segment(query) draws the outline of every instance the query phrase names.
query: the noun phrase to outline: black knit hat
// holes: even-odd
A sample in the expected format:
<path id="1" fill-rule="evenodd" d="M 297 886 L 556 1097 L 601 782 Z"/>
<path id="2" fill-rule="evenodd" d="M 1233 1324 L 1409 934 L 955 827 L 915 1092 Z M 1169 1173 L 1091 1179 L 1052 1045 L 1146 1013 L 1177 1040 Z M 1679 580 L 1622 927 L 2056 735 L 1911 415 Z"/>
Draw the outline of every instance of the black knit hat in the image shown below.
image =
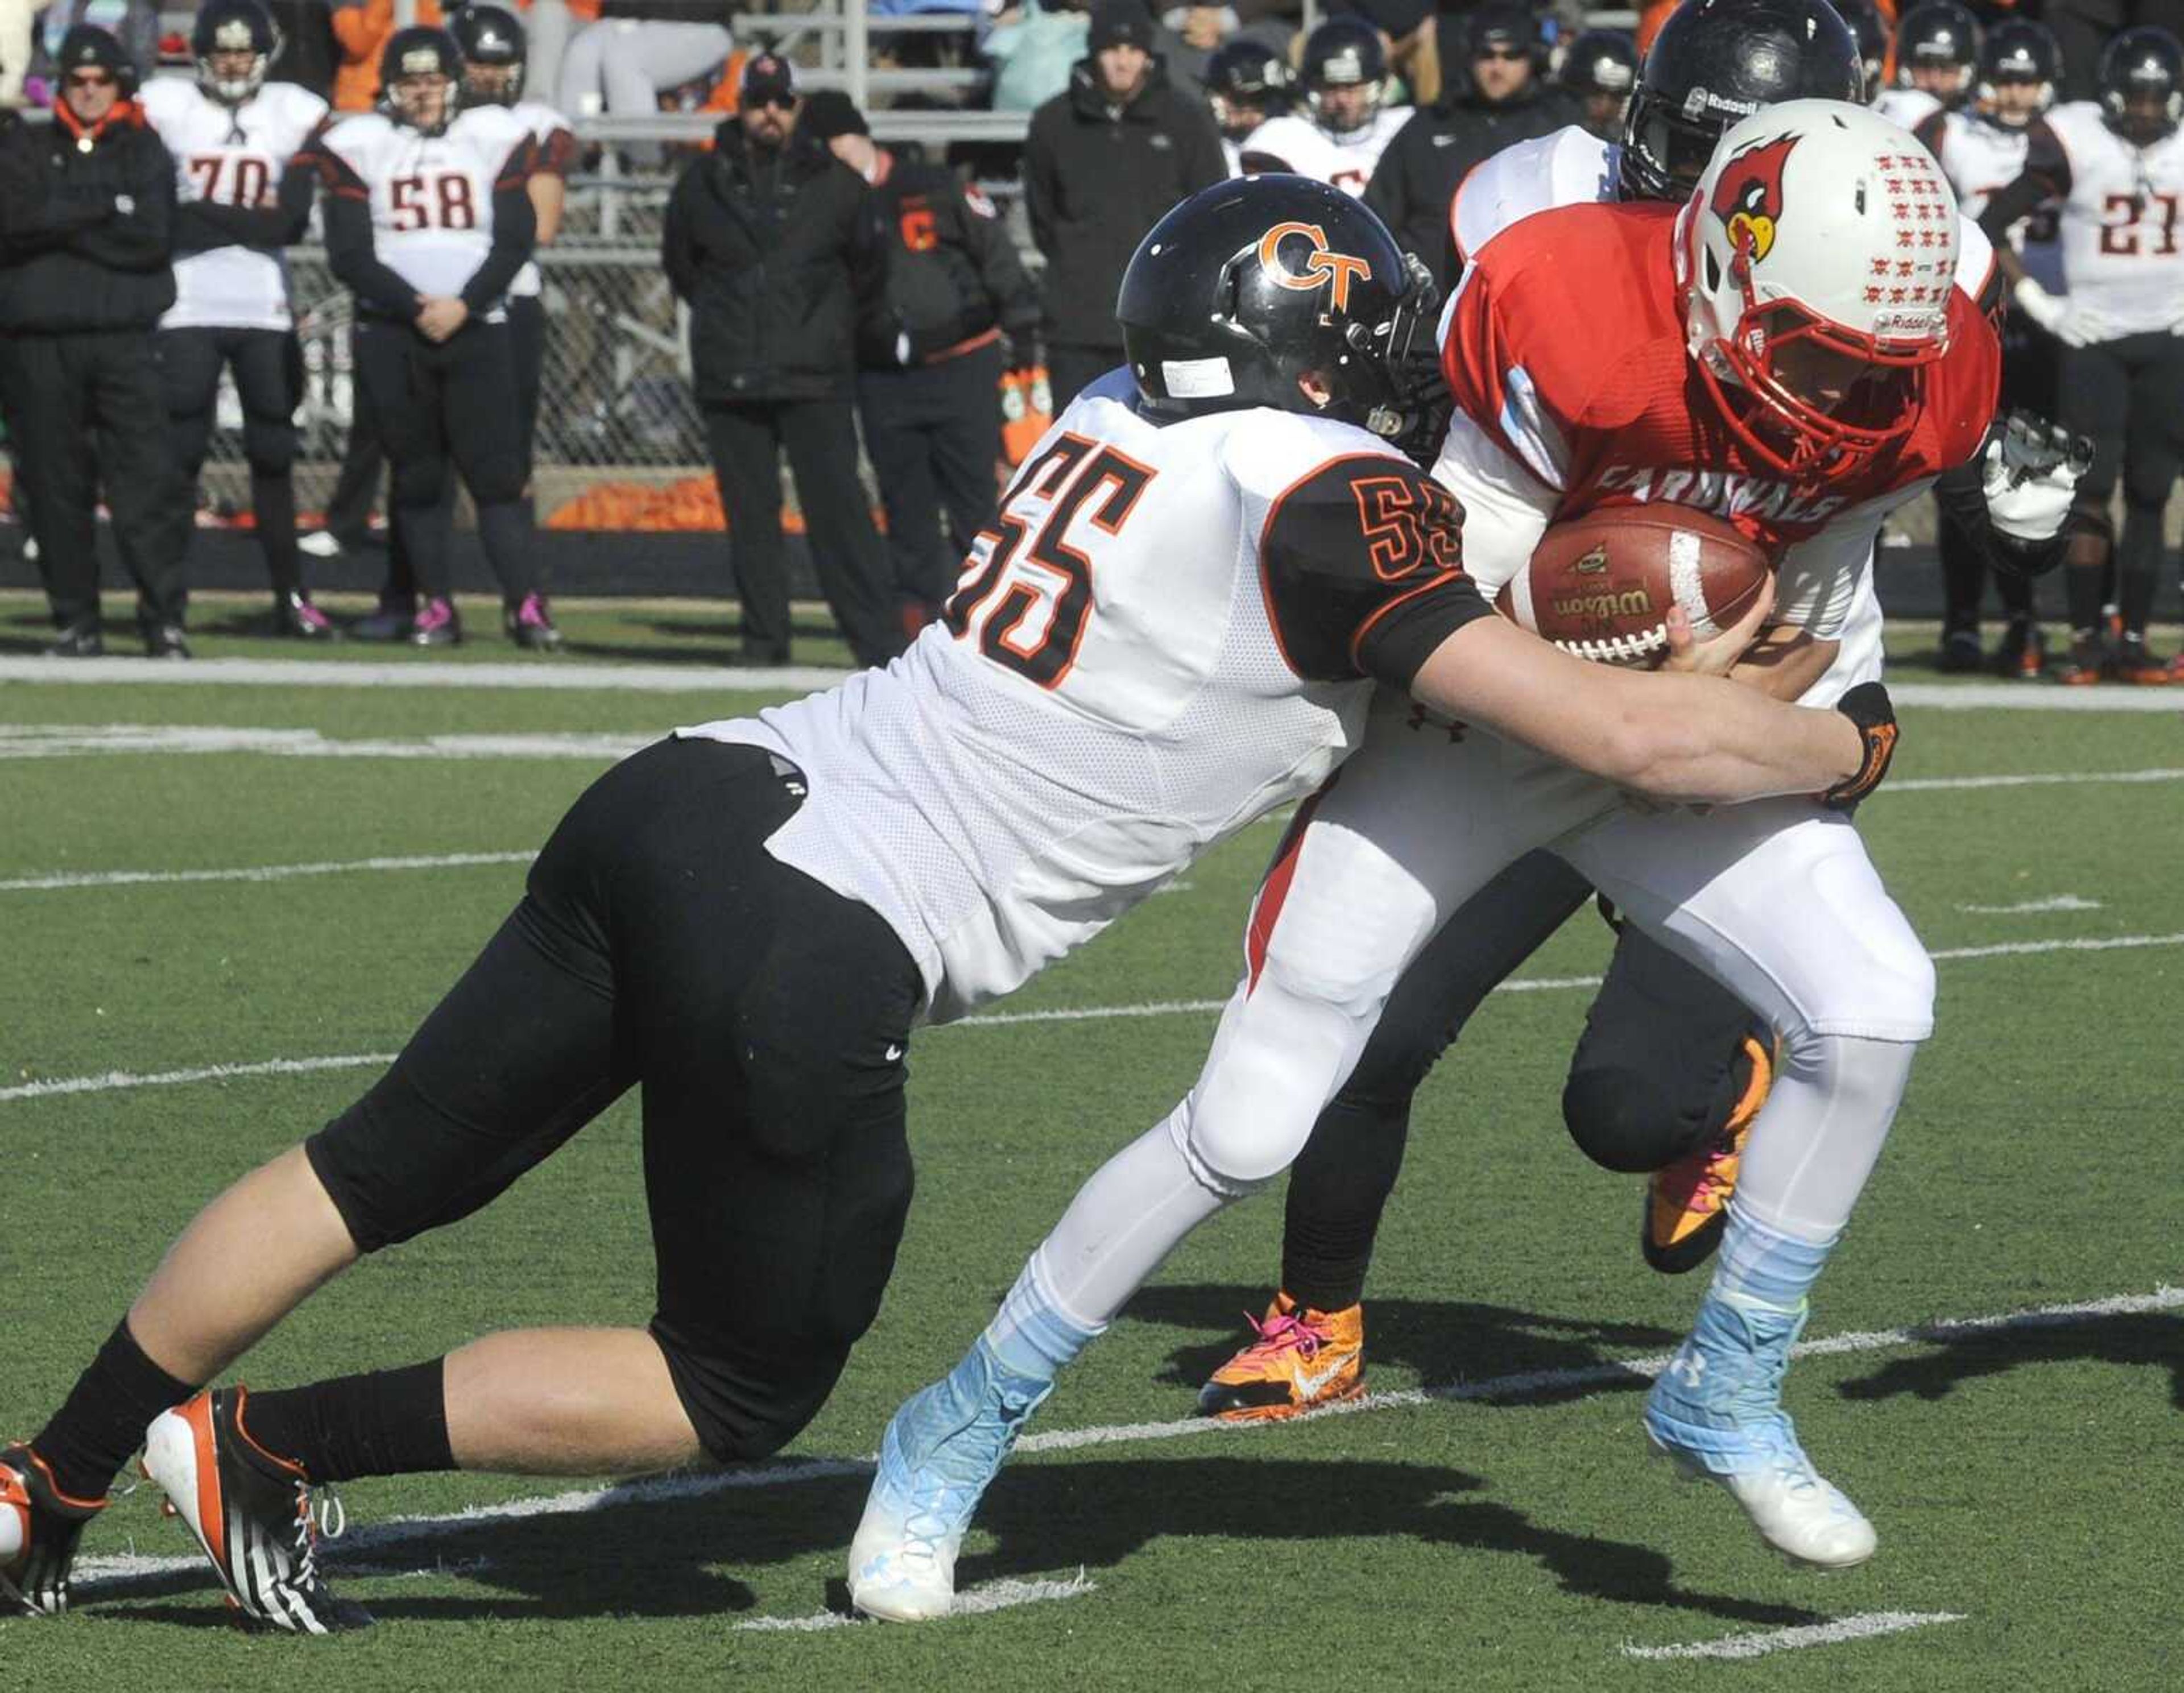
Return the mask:
<path id="1" fill-rule="evenodd" d="M 92 24 L 78 24 L 69 29 L 55 57 L 63 78 L 75 70 L 92 67 L 105 70 L 114 76 L 123 93 L 133 92 L 136 81 L 135 65 L 116 37 L 106 29 Z"/>
<path id="2" fill-rule="evenodd" d="M 870 136 L 867 121 L 846 93 L 838 90 L 818 90 L 805 98 L 798 125 L 800 132 L 823 142 L 844 134 Z"/>
<path id="3" fill-rule="evenodd" d="M 1154 50 L 1155 40 L 1152 19 L 1142 0 L 1101 0 L 1092 11 L 1088 36 L 1088 50 L 1093 53 L 1117 45 L 1131 44 L 1150 53 Z"/>

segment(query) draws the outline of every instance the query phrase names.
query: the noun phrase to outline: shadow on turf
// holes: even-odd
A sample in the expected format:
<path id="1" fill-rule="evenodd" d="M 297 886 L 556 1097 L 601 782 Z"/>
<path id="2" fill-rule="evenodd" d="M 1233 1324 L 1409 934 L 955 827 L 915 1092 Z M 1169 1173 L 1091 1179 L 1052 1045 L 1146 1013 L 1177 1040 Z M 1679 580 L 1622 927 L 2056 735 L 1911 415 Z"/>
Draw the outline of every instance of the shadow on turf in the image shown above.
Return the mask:
<path id="1" fill-rule="evenodd" d="M 1585 1371 L 1611 1364 L 1629 1351 L 1665 1351 L 1680 1342 L 1682 1334 L 1651 1325 L 1565 1317 L 1475 1302 L 1380 1299 L 1368 1296 L 1366 1306 L 1368 1362 L 1413 1371 L 1426 1386 L 1540 1372 Z M 1160 1381 L 1188 1388 L 1194 1392 L 1248 1337 L 1243 1317 L 1263 1312 L 1268 1289 L 1240 1285 L 1189 1284 L 1150 1286 L 1132 1299 L 1123 1314 L 1131 1318 L 1216 1332 L 1217 1341 L 1176 1348 Z M 1533 1386 L 1509 1403 L 1549 1404 L 1608 1390 L 1618 1384 L 1593 1382 L 1559 1389 Z M 1649 1383 L 1634 1373 L 1626 1385 L 1643 1389 Z"/>
<path id="2" fill-rule="evenodd" d="M 1173 1459 L 1079 1458 L 1013 1467 L 992 1491 L 978 1524 L 996 1545 L 963 1559 L 961 1584 L 1114 1567 L 1157 1540 L 1427 1543 L 1535 1559 L 1571 1595 L 1778 1627 L 1825 1621 L 1820 1612 L 1680 1586 L 1669 1556 L 1654 1548 L 1543 1528 L 1517 1510 L 1480 1496 L 1487 1482 L 1458 1469 L 1422 1463 L 1223 1456 Z M 328 1548 L 329 1576 L 384 1620 L 728 1615 L 752 1609 L 754 1590 L 724 1571 L 822 1558 L 835 1571 L 866 1493 L 862 1479 L 833 1477 L 751 1492 L 626 1504 L 607 1511 L 440 1526 L 430 1534 L 378 1535 L 355 1557 L 375 1569 L 471 1566 L 485 1592 L 415 1592 L 406 1582 L 365 1578 L 344 1584 L 339 1546 Z M 90 1612 L 108 1621 L 198 1624 L 226 1619 L 207 1583 L 186 1572 L 118 1583 L 113 1602 L 92 1595 Z M 816 1580 L 805 1604 L 839 1610 L 845 1602 L 839 1579 Z M 1724 1501 L 1722 1531 L 1741 1533 Z M 772 1608 L 795 1608 L 799 1602 L 776 1590 Z M 1340 1510 L 1313 1508 L 1339 1494 Z M 193 1589 L 202 1603 L 173 1602 Z"/>
<path id="3" fill-rule="evenodd" d="M 1847 1400 L 1879 1400 L 1908 1394 L 1930 1401 L 1947 1397 L 1960 1382 L 1999 1374 L 2022 1367 L 2042 1363 L 2087 1362 L 2131 1366 L 2153 1365 L 2170 1371 L 2172 1404 L 2184 1411 L 2184 1317 L 2147 1312 L 2047 1324 L 2028 1323 L 1964 1332 L 1930 1339 L 1931 1350 L 1919 1356 L 1893 1358 L 1865 1376 L 1842 1382 L 1836 1390 Z"/>

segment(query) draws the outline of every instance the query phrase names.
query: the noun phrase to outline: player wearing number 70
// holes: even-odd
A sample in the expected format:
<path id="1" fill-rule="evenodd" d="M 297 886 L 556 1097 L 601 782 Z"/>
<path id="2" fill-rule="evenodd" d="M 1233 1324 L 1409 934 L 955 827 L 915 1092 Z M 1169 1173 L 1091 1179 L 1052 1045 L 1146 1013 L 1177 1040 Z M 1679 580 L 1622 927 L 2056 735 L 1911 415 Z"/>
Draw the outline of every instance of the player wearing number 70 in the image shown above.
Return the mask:
<path id="1" fill-rule="evenodd" d="M 783 708 L 683 730 L 609 771 L 568 813 L 532 870 L 526 895 L 378 1083 L 319 1133 L 242 1180 L 198 1215 L 45 1430 L 0 1457 L 31 1535 L 5 1574 L 36 1608 L 60 1609 L 75 1536 L 135 1444 L 247 1614 L 306 1631 L 363 1620 L 328 1592 L 309 1550 L 309 1484 L 448 1467 L 584 1474 L 762 1457 L 796 1434 L 822 1404 L 881 1299 L 911 1194 L 903 1097 L 912 1033 L 1012 991 L 1246 824 L 1317 789 L 1358 743 L 1376 685 L 1502 731 L 1628 788 L 1716 802 L 1846 788 L 1871 776 L 1886 713 L 1798 710 L 1708 674 L 1644 676 L 1579 663 L 1490 614 L 1461 567 L 1457 506 L 1365 421 L 1403 425 L 1402 355 L 1430 330 L 1435 302 L 1369 210 L 1326 185 L 1271 175 L 1207 188 L 1150 233 L 1124 281 L 1123 330 L 1139 370 L 1116 370 L 1083 393 L 1030 455 L 970 558 L 948 614 L 894 663 Z M 476 1210 L 639 1082 L 658 1305 L 645 1328 L 504 1332 L 422 1364 L 281 1392 L 199 1391 L 308 1295 L 360 1256 Z M 1719 669 L 1749 638 L 1764 604 L 1715 642 L 1679 641 L 1679 669 Z M 1132 306 L 1176 301 L 1200 340 L 1188 348 Z"/>
<path id="2" fill-rule="evenodd" d="M 338 120 L 320 136 L 329 263 L 356 300 L 355 366 L 364 404 L 393 464 L 393 520 L 399 527 L 421 598 L 410 637 L 420 644 L 442 645 L 460 638 L 449 593 L 445 526 L 432 521 L 451 460 L 474 498 L 482 547 L 501 587 L 512 627 L 541 590 L 521 504 L 525 471 L 519 389 L 504 298 L 534 247 L 536 218 L 526 186 L 536 153 L 530 126 L 505 106 L 460 106 L 462 63 L 455 40 L 442 29 L 418 26 L 394 31 L 382 53 L 381 109 Z"/>

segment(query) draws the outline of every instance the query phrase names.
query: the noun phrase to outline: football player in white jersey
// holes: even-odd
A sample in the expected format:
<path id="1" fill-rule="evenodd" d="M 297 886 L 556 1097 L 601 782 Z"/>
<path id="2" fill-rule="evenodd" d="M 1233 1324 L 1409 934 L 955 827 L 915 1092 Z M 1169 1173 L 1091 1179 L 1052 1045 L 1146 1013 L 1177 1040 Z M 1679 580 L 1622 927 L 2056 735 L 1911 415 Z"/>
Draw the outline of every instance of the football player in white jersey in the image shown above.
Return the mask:
<path id="1" fill-rule="evenodd" d="M 2095 442 L 2094 466 L 2080 487 L 2065 581 L 2073 646 L 2064 682 L 2162 684 L 2184 678 L 2184 666 L 2164 663 L 2148 650 L 2144 636 L 2163 557 L 2162 513 L 2184 459 L 2184 45 L 2159 28 L 2137 27 L 2115 36 L 2100 60 L 2098 100 L 2062 103 L 2031 125 L 2022 175 L 1991 195 L 1981 222 L 1995 237 L 2050 201 L 2060 203 L 2059 244 L 2067 298 L 2051 292 L 2003 241 L 1996 242 L 2019 309 L 2062 342 L 2059 420 Z M 2112 643 L 2104 627 L 2103 578 L 2113 556 L 2123 628 Z M 2120 471 L 2126 516 L 2119 543 L 2108 511 Z"/>
<path id="2" fill-rule="evenodd" d="M 529 125 L 503 106 L 462 106 L 460 53 L 445 30 L 417 25 L 391 35 L 382 56 L 382 109 L 337 121 L 322 136 L 329 262 L 356 298 L 356 374 L 393 470 L 393 507 L 419 588 L 409 639 L 426 647 L 455 643 L 462 632 L 450 595 L 446 537 L 435 519 L 451 461 L 474 496 L 482 548 L 501 587 L 505 627 L 519 646 L 548 651 L 560 644 L 540 584 L 521 505 L 524 466 L 516 371 L 504 298 L 532 252 L 537 218 L 527 186 L 538 148 Z"/>
<path id="3" fill-rule="evenodd" d="M 1411 108 L 1384 105 L 1389 74 L 1386 53 L 1379 31 L 1359 16 L 1344 15 L 1329 19 L 1314 29 L 1306 41 L 1300 72 L 1306 109 L 1271 117 L 1240 142 L 1240 170 L 1246 173 L 1283 172 L 1309 176 L 1362 197 L 1384 148 L 1412 115 Z"/>
<path id="4" fill-rule="evenodd" d="M 1225 42 L 1208 56 L 1202 78 L 1231 175 L 1242 174 L 1241 144 L 1271 118 L 1287 113 L 1291 108 L 1295 78 L 1284 58 L 1254 37 L 1240 36 Z"/>
<path id="5" fill-rule="evenodd" d="M 2039 22 L 2012 19 L 1992 25 L 1981 41 L 1974 102 L 1965 107 L 1933 111 L 1914 131 L 1949 178 L 1965 215 L 1978 219 L 1992 193 L 2022 174 L 2031 123 L 2051 105 L 2061 72 L 2060 54 L 2052 33 Z M 1981 604 L 1992 563 L 1987 548 L 1945 508 L 1937 532 L 1945 601 L 1939 667 L 1960 673 L 1990 667 L 2016 680 L 2040 680 L 2045 670 L 2045 643 L 2034 612 L 2032 579 L 2020 571 L 1994 568 L 1995 586 L 2008 617 L 2003 640 L 1991 659 L 1983 650 L 1980 635 Z M 2014 315 L 2003 323 L 2003 404 L 2049 417 L 2057 415 L 2057 346 L 2052 337 Z M 2053 294 L 2063 293 L 2055 205 L 2039 207 L 2010 229 L 2008 241 L 2027 270 Z"/>
<path id="6" fill-rule="evenodd" d="M 1873 103 L 1875 112 L 1905 129 L 1914 129 L 1937 111 L 1957 109 L 1971 96 L 1980 47 L 1980 29 L 1970 12 L 1956 0 L 1924 0 L 1902 14 L 1896 37 L 1896 86 L 1880 93 Z"/>
<path id="7" fill-rule="evenodd" d="M 1886 713 L 1799 711 L 1710 675 L 1644 676 L 1580 664 L 1491 615 L 1460 568 L 1457 507 L 1367 421 L 1402 430 L 1405 355 L 1434 303 L 1370 211 L 1328 186 L 1279 175 L 1215 184 L 1156 225 L 1127 270 L 1117 309 L 1130 363 L 1081 394 L 1034 449 L 970 557 L 950 610 L 894 662 L 788 706 L 688 729 L 623 762 L 579 799 L 544 848 L 517 909 L 377 1083 L 325 1130 L 229 1189 L 191 1224 L 55 1417 L 30 1442 L 0 1449 L 0 1479 L 29 1534 L 0 1574 L 33 1609 L 63 1609 L 75 1538 L 141 1437 L 148 1467 L 248 1618 L 312 1633 L 365 1620 L 331 1594 L 298 1523 L 310 1486 L 350 1477 L 454 1467 L 593 1474 L 761 1457 L 795 1434 L 826 1398 L 887 1282 L 911 1192 L 903 1094 L 916 1025 L 962 1016 L 1094 936 L 1219 841 L 1317 788 L 1356 745 L 1378 684 L 1533 743 L 1643 792 L 1720 799 L 1847 789 L 1870 773 Z M 638 1083 L 659 1302 L 648 1328 L 521 1330 L 408 1367 L 277 1392 L 199 1389 L 356 1257 L 476 1211 Z M 1679 664 L 1718 669 L 1747 640 L 1764 605 L 1702 645 L 1680 625 Z"/>
<path id="8" fill-rule="evenodd" d="M 1457 718 L 1453 732 L 1384 695 L 1361 749 L 1294 824 L 1251 914 L 1245 969 L 1191 1094 L 1090 1178 L 957 1369 L 908 1401 L 890 1422 L 848 1570 L 851 1601 L 868 1614 L 916 1621 L 950 1608 L 956 1556 L 983 1492 L 1056 1376 L 1196 1223 L 1280 1173 L 1354 1065 L 1396 981 L 1453 912 L 1524 851 L 1551 844 L 1636 922 L 1764 1014 L 1781 1037 L 1781 1065 L 1746 1153 L 1712 1288 L 1646 1408 L 1648 1440 L 1685 1472 L 1721 1483 L 1772 1545 L 1800 1561 L 1833 1568 L 1863 1562 L 1878 1544 L 1869 1523 L 1812 1467 L 1780 1403 L 1780 1383 L 1816 1281 L 1879 1152 L 1932 1012 L 1933 970 L 1843 814 L 1797 798 L 1704 811 L 1636 810 Z M 1463 506 L 1466 553 L 1497 583 L 1520 571 L 1552 517 L 1662 498 L 1702 504 L 1781 554 L 1780 621 L 1796 632 L 1753 686 L 1780 685 L 1798 653 L 1836 649 L 1882 515 L 1981 448 L 1998 378 L 1999 344 L 1980 309 L 1953 284 L 1961 221 L 1940 172 L 1906 134 L 1858 105 L 1807 99 L 1763 109 L 1730 130 L 1685 206 L 1569 205 L 1519 221 L 1474 254 L 1442 333 L 1455 414 L 1435 476 Z M 1880 686 L 1866 681 L 1835 702 L 1853 714 Z"/>
<path id="9" fill-rule="evenodd" d="M 302 367 L 282 249 L 303 238 L 317 179 L 308 143 L 329 110 L 325 100 L 294 85 L 265 81 L 280 38 L 260 0 L 207 0 L 192 26 L 195 80 L 153 79 L 141 96 L 145 116 L 176 159 L 178 200 L 174 266 L 177 301 L 163 317 L 155 342 L 177 460 L 193 490 L 207 454 L 222 370 L 231 371 L 242 407 L 255 529 L 272 581 L 276 629 L 301 639 L 330 638 L 334 626 L 311 601 L 301 579 L 292 480 Z"/>

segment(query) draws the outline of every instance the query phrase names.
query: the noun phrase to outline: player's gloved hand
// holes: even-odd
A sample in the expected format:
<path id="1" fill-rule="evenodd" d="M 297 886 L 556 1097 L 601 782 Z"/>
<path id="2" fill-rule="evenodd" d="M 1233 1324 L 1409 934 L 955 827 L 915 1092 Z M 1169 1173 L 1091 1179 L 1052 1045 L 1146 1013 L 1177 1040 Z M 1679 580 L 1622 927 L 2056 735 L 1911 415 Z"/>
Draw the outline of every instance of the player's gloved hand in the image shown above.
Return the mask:
<path id="1" fill-rule="evenodd" d="M 2050 293 L 2036 280 L 2028 276 L 2017 282 L 2011 293 L 2014 304 L 2026 318 L 2070 347 L 2081 347 L 2113 337 L 2110 327 L 2101 315 L 2078 301 Z"/>
<path id="2" fill-rule="evenodd" d="M 1886 686 L 1876 681 L 1862 683 L 1852 688 L 1837 701 L 1836 709 L 1849 718 L 1858 730 L 1864 743 L 1864 755 L 1859 769 L 1819 795 L 1821 803 L 1832 809 L 1850 810 L 1880 785 L 1889 768 L 1900 732 Z"/>
<path id="3" fill-rule="evenodd" d="M 2016 409 L 1999 419 L 1990 432 L 1981 458 L 1982 485 L 1990 519 L 1997 530 L 2015 540 L 2045 542 L 2059 532 L 2068 515 L 2079 483 L 2092 467 L 2094 443 L 2028 410 Z"/>

